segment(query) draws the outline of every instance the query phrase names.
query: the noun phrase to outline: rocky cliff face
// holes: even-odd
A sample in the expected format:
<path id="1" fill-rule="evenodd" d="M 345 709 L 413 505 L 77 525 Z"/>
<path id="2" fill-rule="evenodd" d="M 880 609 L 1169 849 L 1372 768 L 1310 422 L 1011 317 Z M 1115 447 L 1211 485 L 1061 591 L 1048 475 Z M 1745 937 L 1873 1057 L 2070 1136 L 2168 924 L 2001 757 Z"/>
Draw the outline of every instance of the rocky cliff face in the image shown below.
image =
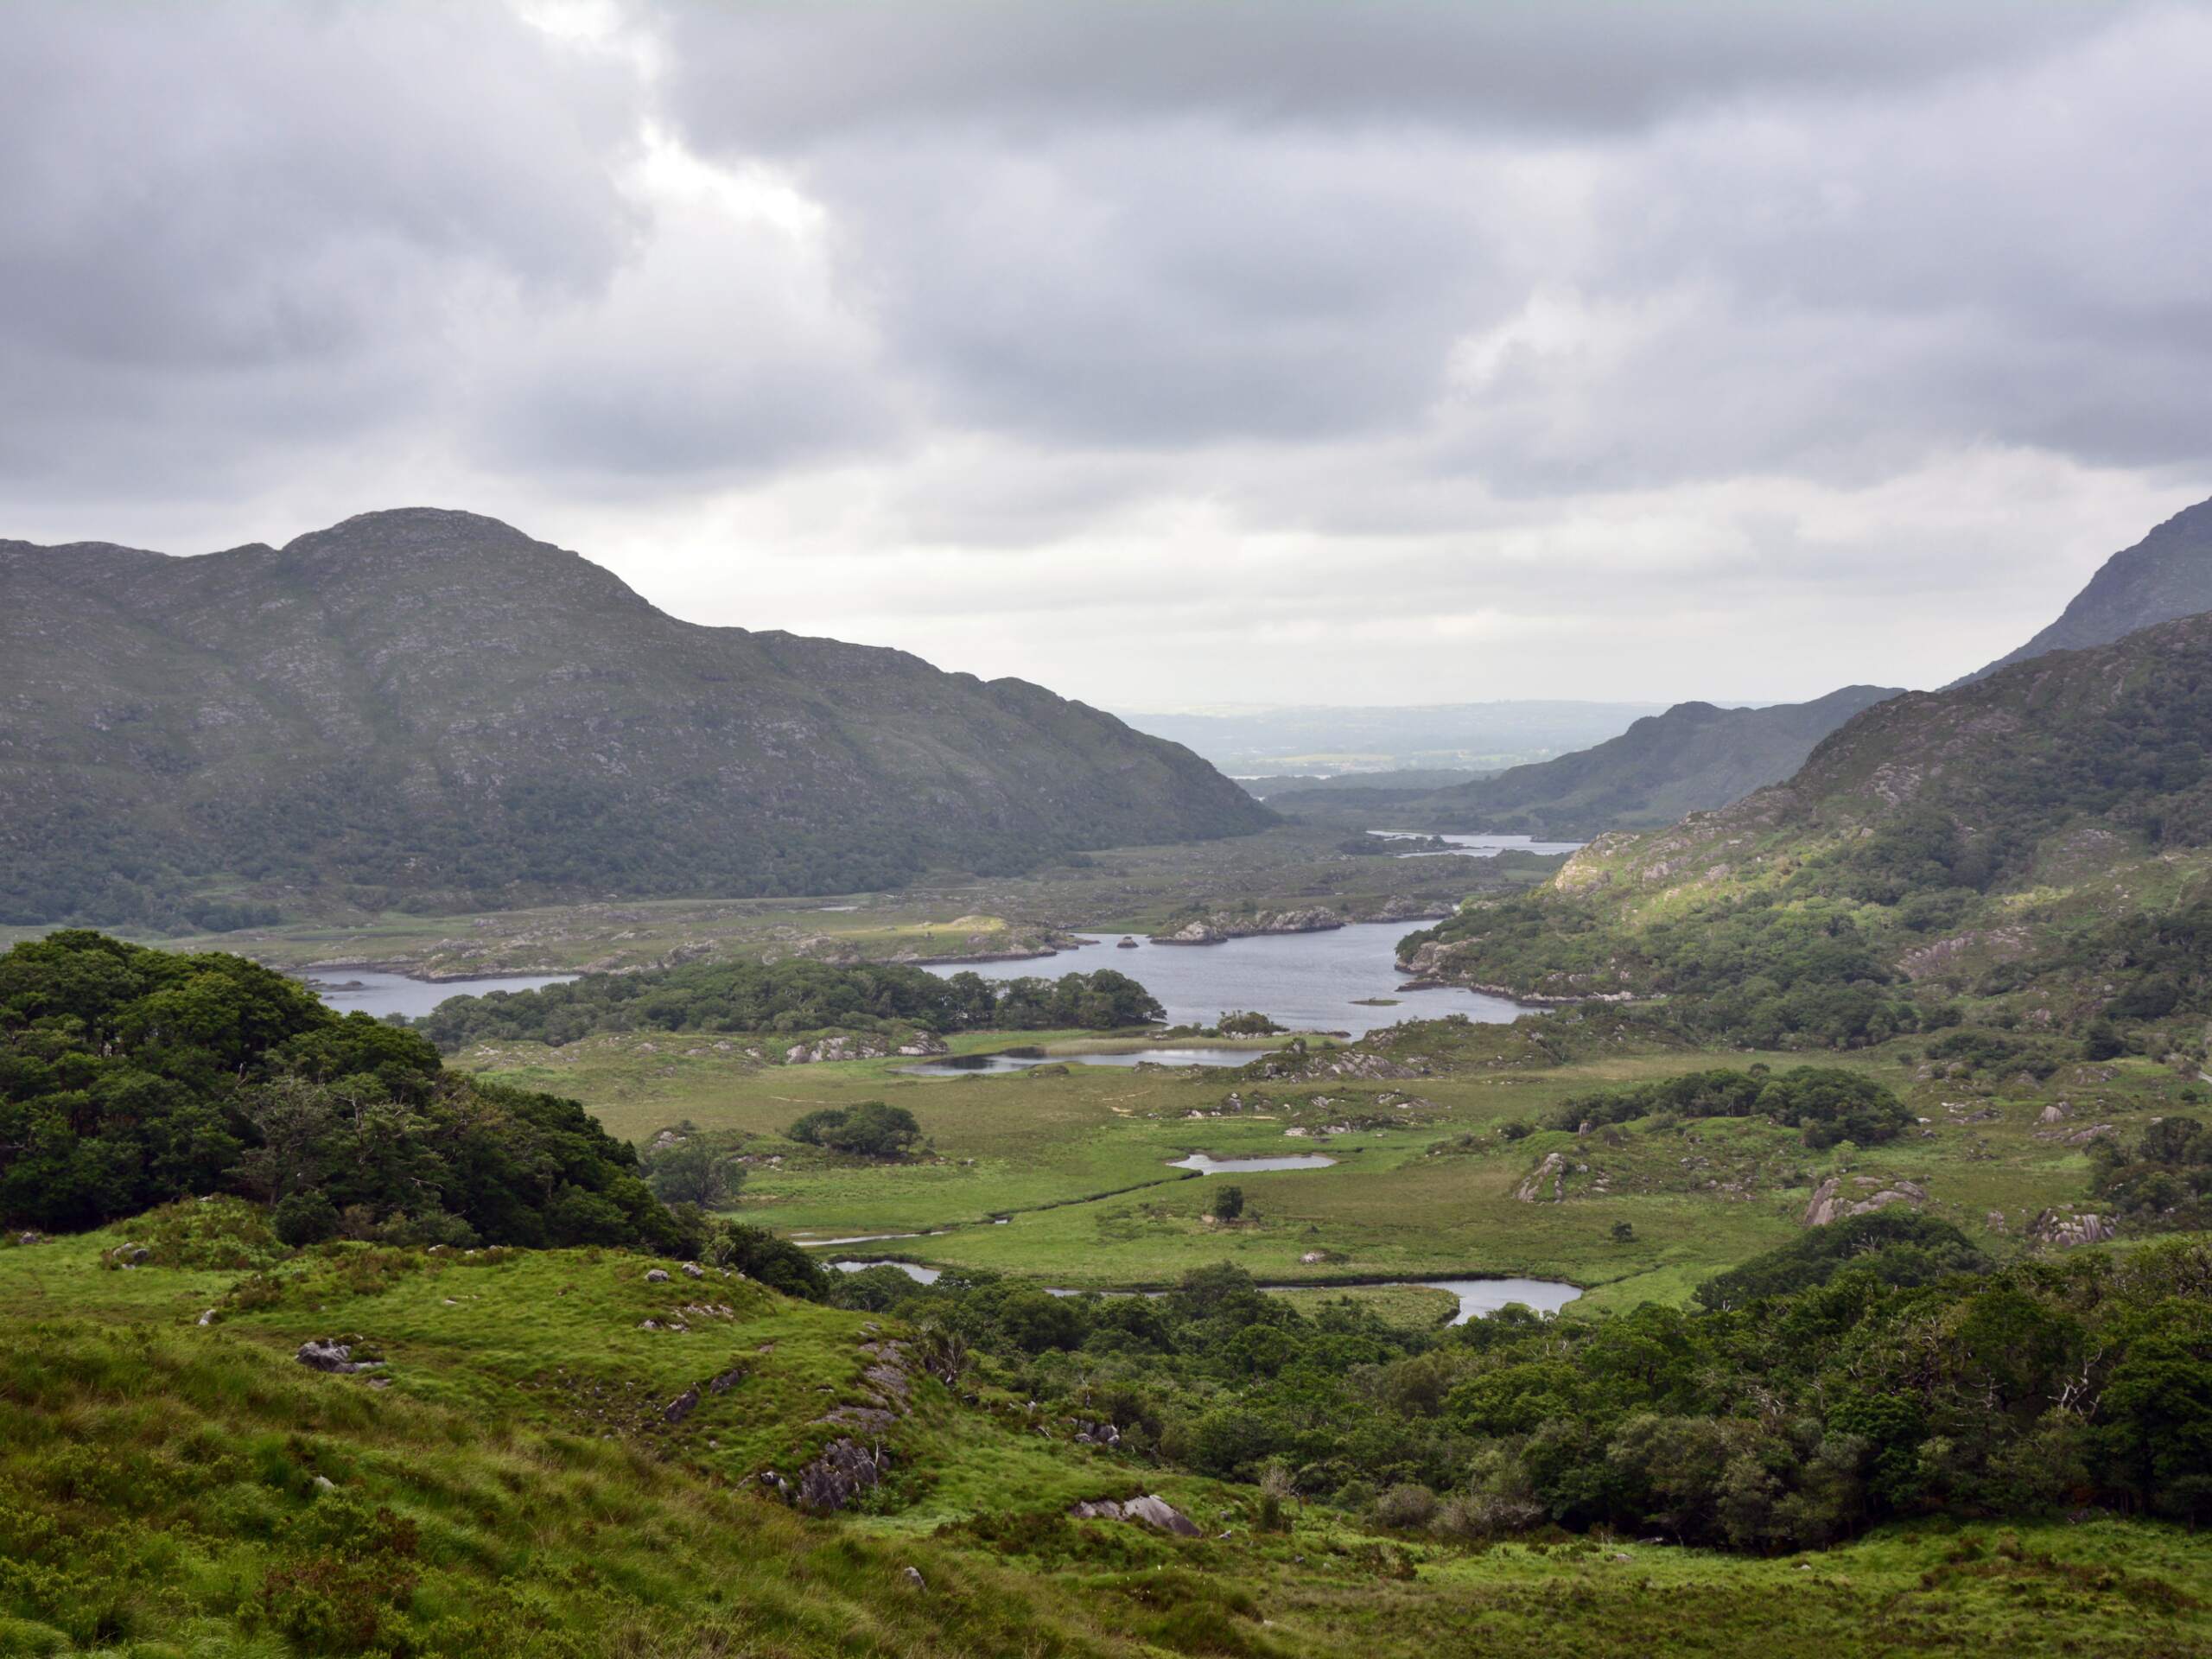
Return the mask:
<path id="1" fill-rule="evenodd" d="M 2156 527 L 2139 544 L 2112 556 L 2056 620 L 2019 648 L 1967 677 L 1970 681 L 2054 651 L 2080 649 L 2111 643 L 2142 628 L 2212 610 L 2212 500 L 2192 506 Z"/>
<path id="2" fill-rule="evenodd" d="M 1266 810 L 1192 753 L 1030 683 L 943 672 L 909 654 L 783 633 L 698 626 L 661 613 L 607 571 L 492 519 L 455 512 L 409 510 L 365 515 L 289 543 L 181 559 L 99 543 L 48 548 L 0 542 L 0 647 L 12 671 L 0 699 L 0 920 L 144 920 L 191 878 L 361 890 L 371 900 L 511 900 L 568 894 L 807 893 L 889 886 L 929 866 L 1007 871 L 1079 848 L 1192 839 L 1247 832 L 1270 820 Z"/>

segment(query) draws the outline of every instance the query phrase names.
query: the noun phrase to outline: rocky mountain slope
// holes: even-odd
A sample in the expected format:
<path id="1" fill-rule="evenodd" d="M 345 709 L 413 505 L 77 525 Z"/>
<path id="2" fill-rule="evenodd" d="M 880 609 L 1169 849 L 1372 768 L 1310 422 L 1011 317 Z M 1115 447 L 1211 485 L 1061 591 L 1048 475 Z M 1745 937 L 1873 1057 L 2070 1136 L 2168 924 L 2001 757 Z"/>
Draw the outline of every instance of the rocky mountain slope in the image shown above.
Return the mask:
<path id="1" fill-rule="evenodd" d="M 2153 529 L 2140 543 L 2110 557 L 2058 619 L 2018 649 L 1967 677 L 1975 679 L 2056 650 L 2071 650 L 2106 644 L 2146 626 L 2212 610 L 2212 499 L 2187 509 Z"/>
<path id="2" fill-rule="evenodd" d="M 1406 962 L 1421 970 L 1560 996 L 1708 994 L 1767 1006 L 1766 1036 L 1832 1028 L 1863 1037 L 1916 1016 L 1891 1004 L 1955 995 L 2023 1001 L 2014 1014 L 2038 1022 L 2076 1023 L 2107 1013 L 2158 1020 L 2212 1004 L 2212 614 L 2148 628 L 2094 650 L 2053 652 L 1945 692 L 1904 695 L 1872 707 L 1825 741 L 1789 782 L 1654 833 L 1604 836 L 1571 859 L 1551 887 L 1526 899 L 1471 909 L 1407 944 Z M 1832 994 L 1852 986 L 1861 1005 L 1846 1009 Z"/>
<path id="3" fill-rule="evenodd" d="M 1435 831 L 1532 835 L 1540 839 L 1582 839 L 1605 831 L 1667 824 L 1689 812 L 1718 807 L 1791 774 L 1820 741 L 1863 709 L 1897 694 L 1894 689 L 1853 685 L 1806 703 L 1729 709 L 1693 701 L 1636 721 L 1625 733 L 1590 748 L 1438 791 L 1287 791 L 1268 796 L 1270 804 L 1286 811 L 1385 814 L 1391 826 Z"/>
<path id="4" fill-rule="evenodd" d="M 607 570 L 486 517 L 416 508 L 368 514 L 290 542 L 183 559 L 97 543 L 48 548 L 0 542 L 0 649 L 12 671 L 0 704 L 0 922 L 200 920 L 175 896 L 194 882 L 254 895 L 320 887 L 382 906 L 515 902 L 543 895 L 825 893 L 895 884 L 928 866 L 1001 873 L 1083 848 L 1233 836 L 1270 822 L 1269 812 L 1188 751 L 1027 683 L 943 672 L 907 653 L 775 632 L 693 626 L 658 611 Z"/>

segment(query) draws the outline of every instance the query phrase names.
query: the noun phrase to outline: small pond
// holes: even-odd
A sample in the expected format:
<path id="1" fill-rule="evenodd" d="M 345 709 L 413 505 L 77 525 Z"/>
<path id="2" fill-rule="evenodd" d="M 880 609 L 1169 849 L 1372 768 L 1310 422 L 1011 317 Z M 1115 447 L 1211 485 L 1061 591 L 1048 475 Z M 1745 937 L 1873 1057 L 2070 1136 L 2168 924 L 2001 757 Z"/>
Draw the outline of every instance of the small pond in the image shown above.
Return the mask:
<path id="1" fill-rule="evenodd" d="M 1206 1175 L 1312 1169 L 1332 1166 L 1339 1160 L 1332 1157 L 1318 1154 L 1247 1157 L 1217 1160 L 1205 1154 L 1197 1153 L 1172 1162 L 1169 1166 L 1193 1171 Z"/>
<path id="2" fill-rule="evenodd" d="M 1235 1067 L 1247 1064 L 1267 1051 L 1263 1049 L 1157 1046 L 1119 1052 L 1090 1052 L 1048 1054 L 1040 1050 L 1013 1050 L 990 1053 L 943 1057 L 895 1069 L 906 1074 L 921 1077 L 950 1077 L 1014 1072 L 1049 1063 L 1128 1067 L 1146 1063 L 1171 1066 Z"/>

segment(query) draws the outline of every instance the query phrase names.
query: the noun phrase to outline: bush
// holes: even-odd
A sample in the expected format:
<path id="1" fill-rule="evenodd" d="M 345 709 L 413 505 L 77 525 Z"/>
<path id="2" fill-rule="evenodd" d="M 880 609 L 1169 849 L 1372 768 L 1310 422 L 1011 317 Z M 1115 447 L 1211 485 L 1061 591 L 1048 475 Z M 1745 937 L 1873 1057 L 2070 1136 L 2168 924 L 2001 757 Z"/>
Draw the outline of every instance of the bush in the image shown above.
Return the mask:
<path id="1" fill-rule="evenodd" d="M 787 1129 L 788 1139 L 855 1156 L 882 1160 L 897 1159 L 911 1150 L 921 1139 L 920 1128 L 910 1110 L 874 1100 L 847 1109 L 823 1109 L 804 1115 Z"/>
<path id="2" fill-rule="evenodd" d="M 281 1242 L 296 1249 L 327 1241 L 336 1236 L 340 1230 L 339 1212 L 328 1197 L 318 1191 L 293 1193 L 278 1202 L 271 1215 L 271 1229 Z"/>
<path id="3" fill-rule="evenodd" d="M 1435 1493 L 1427 1486 L 1416 1483 L 1402 1483 L 1392 1486 L 1375 1501 L 1374 1516 L 1378 1525 L 1395 1530 L 1410 1530 L 1427 1527 L 1437 1516 L 1439 1502 Z"/>

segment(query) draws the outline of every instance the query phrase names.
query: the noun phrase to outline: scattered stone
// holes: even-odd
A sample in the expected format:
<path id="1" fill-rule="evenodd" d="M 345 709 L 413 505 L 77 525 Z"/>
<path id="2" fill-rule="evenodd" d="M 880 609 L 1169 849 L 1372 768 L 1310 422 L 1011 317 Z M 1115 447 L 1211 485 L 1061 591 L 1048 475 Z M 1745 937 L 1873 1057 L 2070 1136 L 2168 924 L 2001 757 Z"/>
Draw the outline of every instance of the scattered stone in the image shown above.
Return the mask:
<path id="1" fill-rule="evenodd" d="M 348 1375 L 381 1369 L 385 1362 L 353 1359 L 351 1344 L 335 1341 L 310 1339 L 301 1346 L 295 1356 L 297 1362 L 316 1370 L 330 1373 Z"/>
<path id="2" fill-rule="evenodd" d="M 668 1282 L 671 1276 L 664 1269 L 655 1268 L 647 1271 L 644 1276 L 645 1281 L 650 1283 L 660 1283 Z"/>
<path id="3" fill-rule="evenodd" d="M 704 1269 L 696 1262 L 687 1262 L 682 1264 L 681 1270 L 689 1277 L 695 1280 L 702 1280 L 706 1276 Z"/>
<path id="4" fill-rule="evenodd" d="M 2041 1212 L 2028 1230 L 2031 1240 L 2056 1248 L 2066 1249 L 2101 1243 L 2114 1237 L 2117 1229 L 2112 1217 L 2094 1214 L 2069 1215 L 2050 1208 Z"/>
<path id="5" fill-rule="evenodd" d="M 218 1310 L 212 1307 L 203 1312 L 196 1321 L 197 1325 L 203 1327 L 210 1325 L 215 1321 Z"/>
<path id="6" fill-rule="evenodd" d="M 1187 1516 L 1156 1495 L 1148 1495 L 1123 1501 L 1104 1500 L 1076 1503 L 1068 1510 L 1071 1518 L 1121 1520 L 1147 1525 L 1179 1536 L 1193 1537 L 1200 1535 L 1200 1529 Z"/>
<path id="7" fill-rule="evenodd" d="M 926 1591 L 927 1586 L 923 1576 L 915 1567 L 909 1565 L 901 1569 L 901 1577 L 907 1585 L 918 1591 Z"/>
<path id="8" fill-rule="evenodd" d="M 319 1491 L 329 1491 L 336 1490 L 336 1484 L 326 1476 L 317 1474 L 313 1478 L 313 1484 Z"/>
<path id="9" fill-rule="evenodd" d="M 695 1385 L 671 1401 L 660 1413 L 663 1421 L 672 1425 L 682 1422 L 696 1410 L 702 1398 L 700 1387 Z"/>

